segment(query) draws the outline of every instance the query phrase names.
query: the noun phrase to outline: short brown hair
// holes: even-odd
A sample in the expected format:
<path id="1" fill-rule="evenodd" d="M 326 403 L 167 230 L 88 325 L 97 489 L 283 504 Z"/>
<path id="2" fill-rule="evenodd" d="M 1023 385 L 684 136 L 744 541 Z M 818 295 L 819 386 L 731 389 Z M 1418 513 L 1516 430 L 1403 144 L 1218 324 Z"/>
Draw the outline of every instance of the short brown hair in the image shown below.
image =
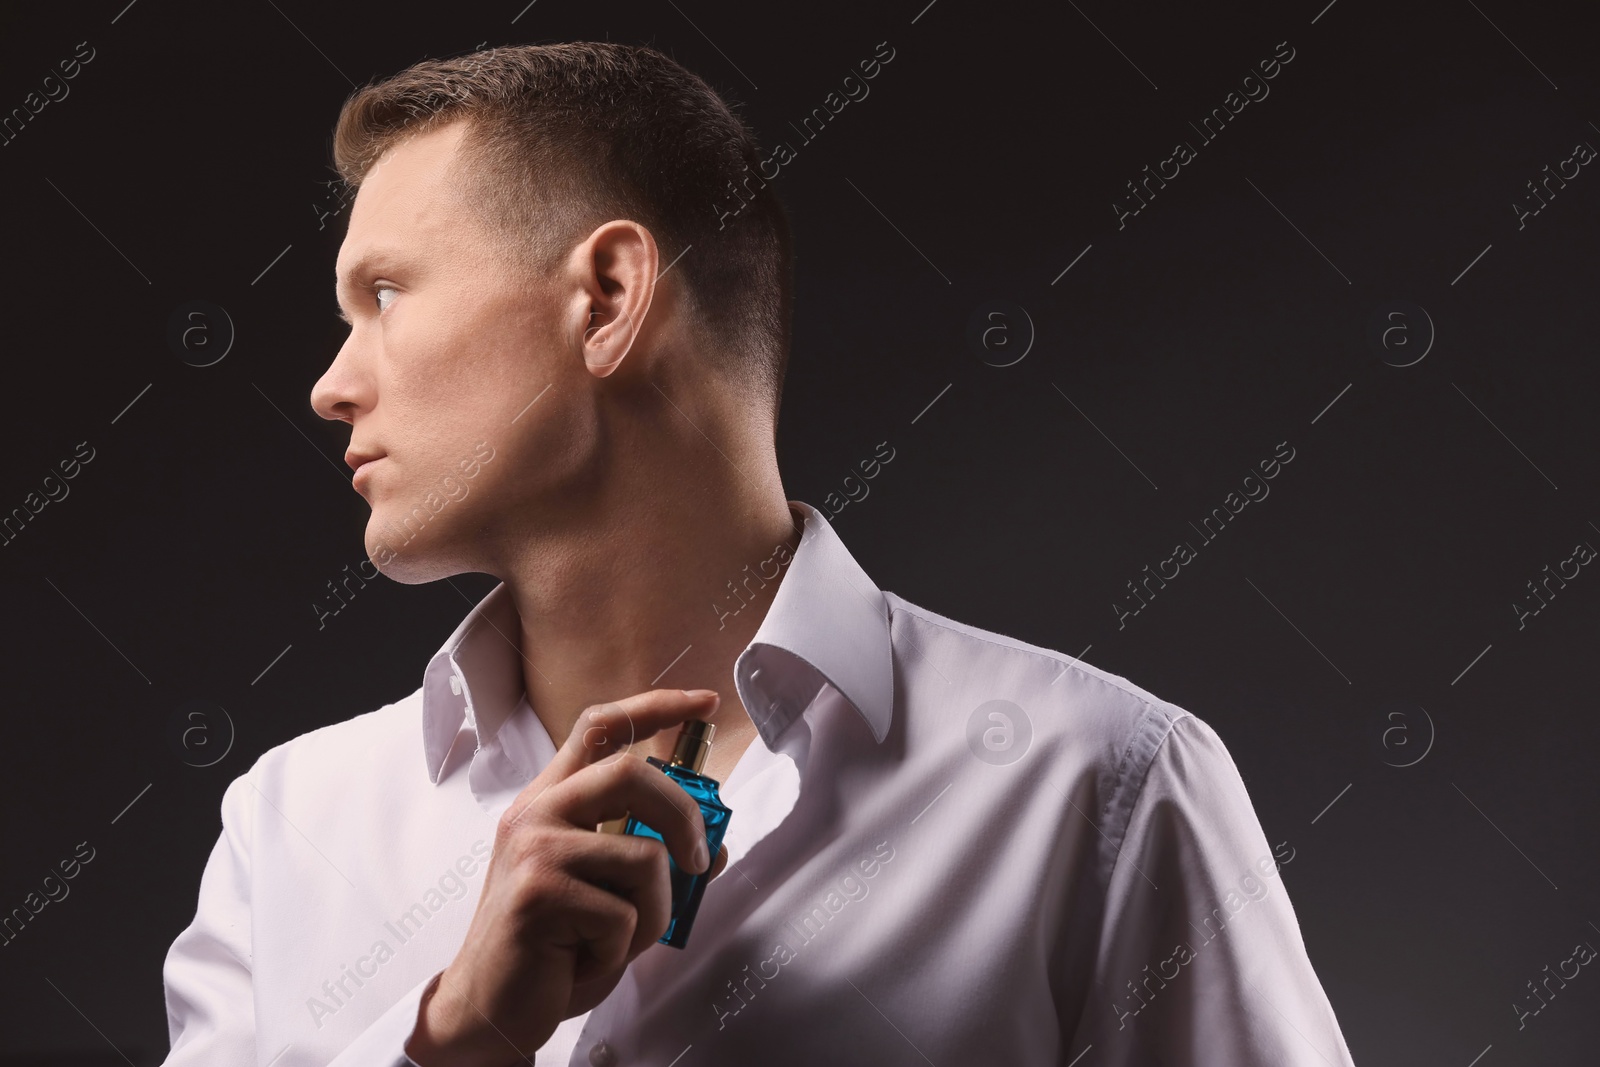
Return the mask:
<path id="1" fill-rule="evenodd" d="M 710 86 L 667 56 L 647 47 L 597 41 L 495 48 L 446 59 L 425 60 L 349 96 L 341 110 L 333 136 L 334 165 L 352 193 L 383 152 L 403 138 L 460 118 L 469 120 L 458 161 L 469 196 L 492 226 L 504 232 L 507 263 L 540 274 L 547 273 L 594 227 L 612 218 L 630 218 L 650 228 L 660 248 L 663 271 L 671 264 L 685 276 L 695 317 L 717 349 L 715 370 L 751 384 L 769 405 L 775 430 L 787 360 L 792 312 L 792 241 L 785 211 L 765 182 L 750 182 L 761 157 L 754 133 Z M 746 205 L 730 219 L 721 205 L 736 186 Z"/>

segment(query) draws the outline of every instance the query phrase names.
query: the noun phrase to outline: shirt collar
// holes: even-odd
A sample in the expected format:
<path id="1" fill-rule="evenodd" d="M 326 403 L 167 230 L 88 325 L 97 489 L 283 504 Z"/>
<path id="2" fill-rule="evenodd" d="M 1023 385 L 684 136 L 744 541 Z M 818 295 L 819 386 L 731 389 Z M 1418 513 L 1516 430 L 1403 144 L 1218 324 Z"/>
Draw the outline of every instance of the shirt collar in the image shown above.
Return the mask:
<path id="1" fill-rule="evenodd" d="M 821 512 L 800 500 L 787 502 L 805 526 L 792 558 L 784 546 L 731 582 L 719 613 L 734 614 L 740 609 L 739 591 L 756 591 L 782 576 L 775 596 L 756 633 L 735 662 L 734 677 L 740 698 L 769 749 L 810 704 L 824 683 L 835 687 L 861 716 L 877 743 L 886 737 L 892 718 L 894 692 L 887 599 L 850 553 Z M 507 719 L 518 710 L 524 694 L 519 645 L 520 625 L 508 587 L 502 581 L 472 609 L 427 664 L 422 689 L 423 744 L 428 774 L 435 784 L 464 721 L 475 734 L 480 748 L 492 742 Z"/>

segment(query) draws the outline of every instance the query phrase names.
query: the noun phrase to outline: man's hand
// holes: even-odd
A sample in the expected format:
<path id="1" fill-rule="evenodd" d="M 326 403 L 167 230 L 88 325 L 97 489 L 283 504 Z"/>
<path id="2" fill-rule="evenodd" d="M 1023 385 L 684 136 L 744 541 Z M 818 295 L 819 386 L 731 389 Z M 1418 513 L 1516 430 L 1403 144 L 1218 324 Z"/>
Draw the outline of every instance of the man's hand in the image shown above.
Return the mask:
<path id="1" fill-rule="evenodd" d="M 707 716 L 717 705 L 715 691 L 658 689 L 586 709 L 549 765 L 517 796 L 500 819 L 480 898 L 462 946 L 423 1005 L 405 1053 L 423 1067 L 500 1067 L 532 1057 L 562 1020 L 590 1010 L 612 991 L 629 963 L 663 935 L 670 920 L 669 851 L 681 869 L 696 874 L 707 869 L 704 822 L 694 799 L 654 767 L 624 750 L 690 718 Z M 631 813 L 662 835 L 667 845 L 647 837 L 596 832 L 596 824 Z M 720 849 L 712 874 L 721 873 L 727 852 Z"/>

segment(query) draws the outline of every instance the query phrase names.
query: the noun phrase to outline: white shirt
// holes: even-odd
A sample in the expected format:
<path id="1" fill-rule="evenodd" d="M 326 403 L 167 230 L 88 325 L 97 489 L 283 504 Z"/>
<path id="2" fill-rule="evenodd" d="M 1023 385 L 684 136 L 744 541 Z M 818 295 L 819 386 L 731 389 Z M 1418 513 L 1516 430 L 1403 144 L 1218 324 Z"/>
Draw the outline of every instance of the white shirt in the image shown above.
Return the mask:
<path id="1" fill-rule="evenodd" d="M 1350 1054 L 1306 952 L 1277 864 L 1294 858 L 1288 842 L 1269 847 L 1230 754 L 1205 722 L 1125 681 L 1060 653 L 950 620 L 877 588 L 816 509 L 791 501 L 805 528 L 765 618 L 734 666 L 738 694 L 759 731 L 724 784 L 729 867 L 707 887 L 687 948 L 651 945 L 593 1012 L 563 1022 L 535 1061 L 553 1065 L 850 1064 L 1175 1065 L 1350 1067 Z M 557 749 L 523 696 L 514 606 L 503 583 L 475 607 L 428 664 L 420 690 L 397 702 L 267 750 L 223 795 L 221 835 L 202 874 L 196 917 L 172 944 L 163 969 L 174 1067 L 402 1067 L 422 993 L 463 943 L 500 813 Z"/>

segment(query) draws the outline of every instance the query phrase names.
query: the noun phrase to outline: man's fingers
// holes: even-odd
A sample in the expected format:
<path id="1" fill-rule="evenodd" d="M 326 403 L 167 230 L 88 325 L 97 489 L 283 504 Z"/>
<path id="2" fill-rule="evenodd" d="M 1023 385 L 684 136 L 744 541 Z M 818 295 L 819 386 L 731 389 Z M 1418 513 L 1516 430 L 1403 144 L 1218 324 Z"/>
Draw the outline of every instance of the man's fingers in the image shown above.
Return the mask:
<path id="1" fill-rule="evenodd" d="M 637 916 L 626 956 L 629 961 L 657 940 L 670 921 L 671 893 L 667 872 L 666 851 L 658 841 L 634 836 L 613 835 L 569 861 L 566 868 L 572 875 L 627 901 L 633 906 Z"/>
<path id="2" fill-rule="evenodd" d="M 563 780 L 584 766 L 599 762 L 688 719 L 710 714 L 721 698 L 712 690 L 654 689 L 619 700 L 589 707 L 579 716 L 566 740 L 542 775 L 551 784 Z"/>
<path id="3" fill-rule="evenodd" d="M 577 958 L 573 978 L 576 983 L 619 970 L 626 965 L 638 915 L 632 901 L 589 883 L 578 880 L 573 886 L 566 900 L 564 917 L 577 941 Z"/>
<path id="4" fill-rule="evenodd" d="M 676 782 L 638 758 L 629 758 L 588 768 L 551 788 L 542 800 L 543 809 L 560 822 L 593 829 L 599 823 L 630 814 L 660 835 L 682 868 L 696 872 L 700 869 L 693 861 L 695 846 L 705 844 L 704 820 L 696 800 Z"/>

